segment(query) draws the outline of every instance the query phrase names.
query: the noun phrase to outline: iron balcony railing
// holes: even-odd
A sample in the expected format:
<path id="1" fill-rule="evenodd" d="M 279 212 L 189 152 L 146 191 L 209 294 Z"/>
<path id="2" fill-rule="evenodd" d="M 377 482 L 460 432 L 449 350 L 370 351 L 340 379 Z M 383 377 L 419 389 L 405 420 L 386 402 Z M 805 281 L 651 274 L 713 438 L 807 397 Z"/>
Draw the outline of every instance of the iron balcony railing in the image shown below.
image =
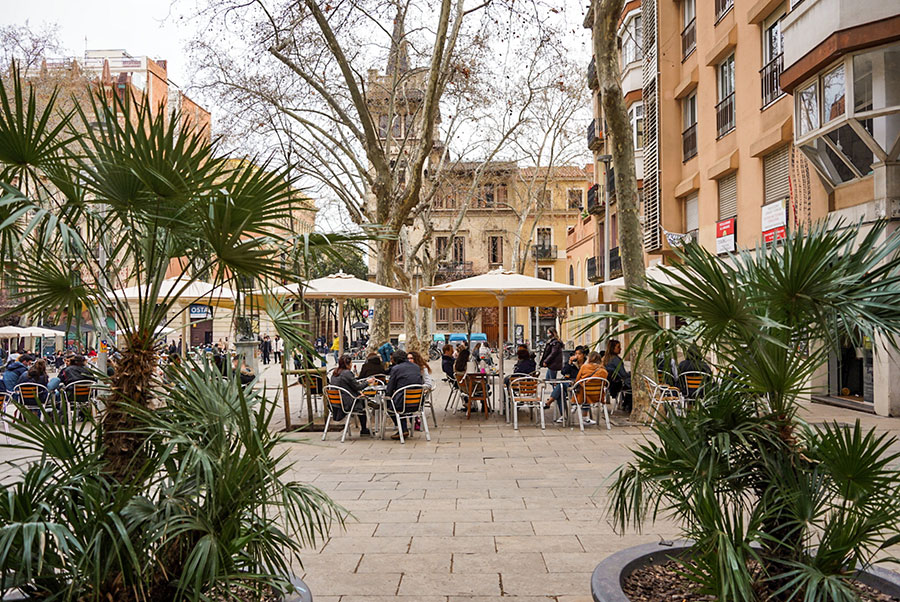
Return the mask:
<path id="1" fill-rule="evenodd" d="M 600 199 L 599 184 L 595 184 L 588 189 L 587 198 L 587 211 L 591 214 L 600 214 L 603 210 L 602 199 Z"/>
<path id="2" fill-rule="evenodd" d="M 682 39 L 682 54 L 683 60 L 693 53 L 696 48 L 696 19 L 692 19 L 684 28 L 681 35 Z"/>
<path id="3" fill-rule="evenodd" d="M 596 70 L 595 58 L 592 58 L 589 64 L 587 72 L 587 79 L 588 87 L 592 89 L 598 88 L 598 84 L 599 86 Z"/>
<path id="4" fill-rule="evenodd" d="M 717 136 L 720 138 L 731 131 L 735 129 L 735 120 L 734 93 L 732 92 L 718 103 L 716 106 Z"/>
<path id="5" fill-rule="evenodd" d="M 762 94 L 762 106 L 765 107 L 772 103 L 784 94 L 780 87 L 780 77 L 783 67 L 783 54 L 778 54 L 760 70 Z"/>
<path id="6" fill-rule="evenodd" d="M 469 274 L 473 272 L 473 261 L 458 261 L 450 260 L 441 263 L 438 268 L 438 273 L 460 273 Z"/>
<path id="7" fill-rule="evenodd" d="M 609 202 L 612 203 L 616 193 L 615 180 L 615 172 L 614 168 L 610 165 L 607 171 L 606 180 L 606 186 L 607 186 Z"/>
<path id="8" fill-rule="evenodd" d="M 697 155 L 697 124 L 695 123 L 682 132 L 683 146 L 683 161 L 687 161 Z"/>
<path id="9" fill-rule="evenodd" d="M 609 275 L 610 279 L 618 278 L 623 275 L 622 268 L 621 258 L 618 246 L 609 250 L 609 267 L 610 273 Z"/>
<path id="10" fill-rule="evenodd" d="M 532 255 L 535 260 L 557 260 L 558 250 L 557 245 L 539 244 L 532 246 Z"/>
<path id="11" fill-rule="evenodd" d="M 602 267 L 602 258 L 594 256 L 587 258 L 587 278 L 589 282 L 595 283 L 603 280 Z"/>
<path id="12" fill-rule="evenodd" d="M 600 120 L 596 118 L 589 123 L 587 131 L 587 141 L 589 149 L 594 150 L 598 149 L 600 147 L 602 140 L 602 132 L 600 129 Z"/>

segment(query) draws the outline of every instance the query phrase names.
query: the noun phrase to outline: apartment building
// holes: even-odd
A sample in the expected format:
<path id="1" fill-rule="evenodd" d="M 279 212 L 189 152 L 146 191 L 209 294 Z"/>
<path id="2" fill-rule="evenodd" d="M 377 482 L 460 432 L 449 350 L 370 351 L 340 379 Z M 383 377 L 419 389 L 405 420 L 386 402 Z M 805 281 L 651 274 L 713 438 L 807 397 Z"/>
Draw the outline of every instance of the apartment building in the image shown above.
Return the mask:
<path id="1" fill-rule="evenodd" d="M 641 87 L 642 143 L 639 149 L 643 166 L 641 189 L 646 264 L 669 261 L 675 246 L 692 239 L 722 255 L 763 244 L 775 244 L 789 230 L 823 218 L 850 221 L 900 218 L 900 174 L 897 170 L 900 123 L 900 7 L 897 2 L 852 2 L 848 0 L 712 0 L 643 0 L 640 4 L 643 53 Z M 900 415 L 900 370 L 897 355 L 870 341 L 860 350 L 846 344 L 816 381 L 818 400 L 847 405 L 885 415 Z M 602 227 L 590 229 L 578 224 L 570 231 L 570 260 L 578 260 L 589 247 L 600 253 Z M 629 84 L 630 30 L 626 24 L 638 2 L 628 2 L 622 16 L 623 91 L 630 108 L 638 97 Z M 601 176 L 587 203 L 599 227 L 608 211 L 614 220 L 614 203 L 603 204 L 612 188 Z M 596 121 L 588 133 L 588 143 L 600 159 L 603 152 L 602 116 L 594 99 Z M 601 254 L 588 275 L 602 281 Z M 590 11 L 584 26 L 591 27 Z"/>
<path id="2" fill-rule="evenodd" d="M 794 142 L 814 167 L 816 182 L 826 193 L 821 212 L 827 212 L 829 220 L 870 223 L 877 219 L 889 219 L 888 233 L 900 227 L 900 37 L 900 4 L 896 2 L 852 2 L 848 0 L 795 0 L 781 23 L 784 38 L 783 69 L 779 83 L 791 100 Z M 824 393 L 819 399 L 869 410 L 881 415 L 900 415 L 900 354 L 877 341 L 867 340 L 860 349 L 843 342 L 840 352 L 833 354 L 819 384 Z"/>

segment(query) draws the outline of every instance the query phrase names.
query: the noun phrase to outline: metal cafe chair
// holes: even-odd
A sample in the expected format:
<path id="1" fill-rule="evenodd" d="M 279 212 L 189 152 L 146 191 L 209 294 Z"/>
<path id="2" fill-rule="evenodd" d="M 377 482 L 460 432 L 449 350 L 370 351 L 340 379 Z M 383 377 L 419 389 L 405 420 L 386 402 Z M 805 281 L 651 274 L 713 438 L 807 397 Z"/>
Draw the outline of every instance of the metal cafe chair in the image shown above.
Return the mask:
<path id="1" fill-rule="evenodd" d="M 570 412 L 577 413 L 580 430 L 584 432 L 584 420 L 582 412 L 586 404 L 591 416 L 595 406 L 602 406 L 606 426 L 607 430 L 611 430 L 608 408 L 609 404 L 609 383 L 606 378 L 598 377 L 588 377 L 577 381 L 570 387 Z M 598 428 L 600 423 L 597 419 Z"/>
<path id="2" fill-rule="evenodd" d="M 656 418 L 659 414 L 663 406 L 671 407 L 676 412 L 680 411 L 683 412 L 685 407 L 685 401 L 680 389 L 671 385 L 661 384 L 644 375 L 643 378 L 649 394 L 651 407 L 653 411 L 649 413 L 648 420 Z"/>
<path id="3" fill-rule="evenodd" d="M 328 385 L 324 387 L 324 396 L 328 410 L 328 414 L 322 438 L 322 442 L 326 439 L 328 429 L 332 421 L 337 422 L 344 421 L 344 427 L 341 438 L 341 442 L 344 442 L 349 429 L 350 422 L 353 416 L 364 415 L 368 417 L 369 413 L 368 405 L 363 398 L 361 403 L 357 403 L 362 397 L 357 397 L 352 393 L 344 388 L 333 385 Z M 336 417 L 338 410 L 344 415 L 340 419 Z"/>
<path id="4" fill-rule="evenodd" d="M 508 390 L 514 430 L 518 430 L 518 410 L 523 408 L 532 411 L 537 410 L 540 414 L 541 429 L 545 430 L 545 422 L 543 396 L 543 382 L 538 378 L 531 376 L 521 376 L 516 378 L 512 378 L 509 382 Z"/>
<path id="5" fill-rule="evenodd" d="M 385 405 L 385 409 L 388 415 L 393 415 L 399 434 L 401 444 L 406 443 L 400 421 L 403 418 L 409 419 L 418 417 L 421 421 L 427 441 L 431 440 L 425 409 L 425 389 L 423 385 L 408 385 L 394 392 L 391 401 Z"/>
<path id="6" fill-rule="evenodd" d="M 62 412 L 64 417 L 68 419 L 69 412 L 71 411 L 72 421 L 76 421 L 79 414 L 84 415 L 84 410 L 88 408 L 93 409 L 93 404 L 94 390 L 95 382 L 88 380 L 80 380 L 71 383 L 65 386 L 62 393 L 62 399 L 64 406 Z"/>
<path id="7" fill-rule="evenodd" d="M 13 392 L 14 397 L 24 406 L 38 416 L 44 421 L 47 421 L 48 408 L 51 412 L 55 409 L 49 392 L 46 386 L 35 383 L 17 384 Z"/>

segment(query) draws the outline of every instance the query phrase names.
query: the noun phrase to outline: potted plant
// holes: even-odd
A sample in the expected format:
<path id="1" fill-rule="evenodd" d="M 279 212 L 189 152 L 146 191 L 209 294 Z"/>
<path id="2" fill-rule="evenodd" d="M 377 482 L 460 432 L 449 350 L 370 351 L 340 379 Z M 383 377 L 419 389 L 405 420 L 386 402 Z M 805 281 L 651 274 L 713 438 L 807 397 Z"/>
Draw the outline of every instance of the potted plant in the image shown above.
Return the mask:
<path id="1" fill-rule="evenodd" d="M 621 297 L 635 310 L 633 315 L 617 314 L 638 353 L 647 349 L 700 350 L 712 364 L 717 377 L 686 413 L 666 412 L 652 424 L 653 436 L 633 450 L 635 458 L 617 470 L 609 488 L 611 516 L 617 529 L 640 528 L 661 515 L 676 520 L 688 544 L 626 551 L 596 569 L 594 599 L 608 602 L 626 600 L 607 586 L 619 585 L 641 565 L 676 560 L 669 573 L 654 573 L 655 580 L 683 575 L 687 589 L 721 600 L 744 602 L 760 600 L 858 601 L 862 581 L 893 595 L 900 595 L 900 584 L 891 573 L 871 569 L 889 547 L 900 542 L 900 476 L 895 438 L 854 424 L 807 424 L 798 415 L 800 397 L 811 390 L 810 381 L 824 364 L 840 336 L 867 337 L 889 347 L 900 330 L 900 234 L 880 222 L 863 227 L 820 224 L 788 234 L 778 245 L 742 252 L 727 261 L 692 243 L 677 251 L 678 262 L 664 271 L 679 285 L 674 287 L 648 281 L 646 289 L 626 290 Z M 661 326 L 655 315 L 671 314 L 685 325 L 672 331 Z"/>
<path id="2" fill-rule="evenodd" d="M 290 571 L 301 547 L 326 535 L 331 524 L 343 521 L 344 512 L 317 489 L 290 480 L 285 454 L 268 428 L 274 407 L 258 394 L 242 388 L 230 372 L 203 362 L 159 375 L 160 330 L 180 319 L 186 309 L 184 293 L 203 280 L 248 296 L 247 283 L 296 281 L 295 259 L 322 253 L 341 256 L 341 237 L 306 234 L 303 239 L 284 228 L 300 200 L 292 186 L 289 166 L 279 169 L 227 160 L 207 133 L 136 98 L 121 98 L 95 81 L 84 98 L 39 93 L 14 70 L 0 79 L 0 252 L 4 283 L 17 291 L 11 313 L 79 322 L 87 316 L 104 328 L 108 317 L 115 321 L 117 350 L 111 376 L 99 375 L 108 389 L 97 422 L 66 424 L 34 420 L 28 413 L 10 434 L 13 444 L 34 454 L 18 479 L 3 486 L 0 507 L 0 588 L 64 600 L 146 601 L 294 595 Z M 303 331 L 280 303 L 272 301 L 274 326 L 295 346 L 302 343 Z M 118 292 L 136 283 L 141 293 L 136 301 Z M 165 285 L 174 269 L 177 286 Z"/>

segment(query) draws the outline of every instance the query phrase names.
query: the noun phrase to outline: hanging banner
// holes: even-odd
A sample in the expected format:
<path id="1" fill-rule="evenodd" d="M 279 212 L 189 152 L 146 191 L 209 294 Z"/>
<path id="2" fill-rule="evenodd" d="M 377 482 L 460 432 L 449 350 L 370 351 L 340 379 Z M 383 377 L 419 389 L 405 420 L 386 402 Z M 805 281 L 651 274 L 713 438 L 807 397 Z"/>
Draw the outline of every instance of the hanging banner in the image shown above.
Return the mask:
<path id="1" fill-rule="evenodd" d="M 763 239 L 765 244 L 770 244 L 786 238 L 786 226 L 781 226 L 776 228 L 763 232 Z"/>
<path id="2" fill-rule="evenodd" d="M 716 250 L 717 254 L 728 253 L 734 252 L 736 247 L 735 241 L 736 221 L 736 217 L 725 220 L 716 223 Z"/>

